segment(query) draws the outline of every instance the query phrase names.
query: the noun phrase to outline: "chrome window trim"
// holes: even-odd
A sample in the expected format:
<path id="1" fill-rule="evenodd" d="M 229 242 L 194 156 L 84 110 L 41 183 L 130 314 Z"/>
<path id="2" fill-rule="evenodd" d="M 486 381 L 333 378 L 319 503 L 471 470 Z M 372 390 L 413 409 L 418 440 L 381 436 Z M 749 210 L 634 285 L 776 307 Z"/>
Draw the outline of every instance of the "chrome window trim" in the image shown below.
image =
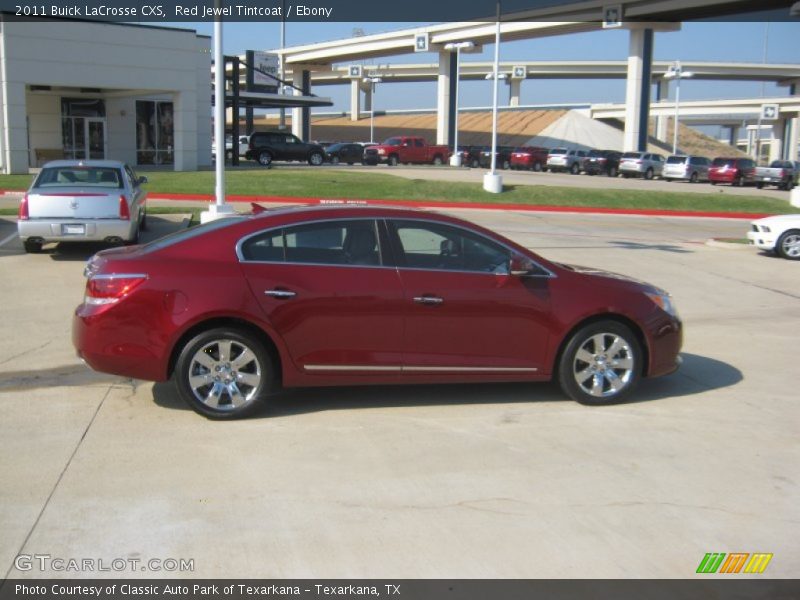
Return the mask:
<path id="1" fill-rule="evenodd" d="M 414 217 L 408 218 L 389 217 L 384 220 L 389 224 L 395 221 L 404 221 L 439 224 L 455 228 L 469 232 L 504 248 L 513 254 L 520 254 L 517 250 L 500 241 L 488 237 L 480 232 L 468 227 L 448 222 L 433 221 Z M 429 272 L 468 273 L 496 276 L 511 275 L 510 273 L 497 273 L 482 271 L 478 271 L 454 269 L 442 269 L 418 267 L 397 266 L 398 270 L 419 270 Z M 539 278 L 557 278 L 558 276 L 550 270 L 529 257 L 527 257 L 534 265 L 546 273 L 541 275 L 527 275 L 524 277 Z"/>

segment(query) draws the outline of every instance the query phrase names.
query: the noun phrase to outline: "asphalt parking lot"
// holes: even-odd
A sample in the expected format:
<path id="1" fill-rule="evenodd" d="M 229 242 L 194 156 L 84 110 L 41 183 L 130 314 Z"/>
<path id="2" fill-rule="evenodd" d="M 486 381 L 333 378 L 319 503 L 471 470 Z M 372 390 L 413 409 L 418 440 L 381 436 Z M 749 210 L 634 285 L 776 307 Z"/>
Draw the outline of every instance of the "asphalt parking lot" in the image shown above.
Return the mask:
<path id="1" fill-rule="evenodd" d="M 800 329 L 800 265 L 747 248 L 729 249 L 704 245 L 713 236 L 743 237 L 749 222 L 724 219 L 667 218 L 465 210 L 452 212 L 497 230 L 555 260 L 604 268 L 646 280 L 672 291 L 685 324 L 684 365 L 675 375 L 644 382 L 631 403 L 594 409 L 566 400 L 552 384 L 388 387 L 294 390 L 278 394 L 267 412 L 245 421 L 212 423 L 180 404 L 169 384 L 150 384 L 90 372 L 76 359 L 70 340 L 71 313 L 83 295 L 82 263 L 97 247 L 57 248 L 39 255 L 26 255 L 14 235 L 14 219 L 0 218 L 1 307 L 0 334 L 6 343 L 0 357 L 0 564 L 6 577 L 73 577 L 80 574 L 14 568 L 17 554 L 100 559 L 194 559 L 194 571 L 168 575 L 199 577 L 583 578 L 691 578 L 706 552 L 767 552 L 775 555 L 762 577 L 796 578 L 800 561 L 800 496 L 798 489 L 797 333 Z M 180 216 L 152 218 L 154 236 L 180 226 Z M 83 574 L 164 576 L 157 571 Z"/>

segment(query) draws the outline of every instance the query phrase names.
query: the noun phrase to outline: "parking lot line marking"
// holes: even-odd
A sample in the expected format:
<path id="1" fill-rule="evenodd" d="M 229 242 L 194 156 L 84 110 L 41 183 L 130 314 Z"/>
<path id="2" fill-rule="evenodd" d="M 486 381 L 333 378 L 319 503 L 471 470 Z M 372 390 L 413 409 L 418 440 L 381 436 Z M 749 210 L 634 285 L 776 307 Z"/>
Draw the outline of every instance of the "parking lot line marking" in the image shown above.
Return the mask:
<path id="1" fill-rule="evenodd" d="M 0 240 L 0 247 L 4 246 L 7 243 L 18 236 L 18 234 L 15 230 L 15 232 L 8 236 L 2 240 Z"/>

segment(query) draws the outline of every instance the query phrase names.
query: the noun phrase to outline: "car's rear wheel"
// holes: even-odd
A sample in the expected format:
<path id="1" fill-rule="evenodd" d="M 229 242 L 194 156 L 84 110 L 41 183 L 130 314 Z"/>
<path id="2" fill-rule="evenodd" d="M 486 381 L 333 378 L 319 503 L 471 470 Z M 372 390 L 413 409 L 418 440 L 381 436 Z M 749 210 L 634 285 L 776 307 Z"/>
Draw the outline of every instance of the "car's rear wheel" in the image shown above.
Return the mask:
<path id="1" fill-rule="evenodd" d="M 266 167 L 271 165 L 273 159 L 271 153 L 267 151 L 263 151 L 258 154 L 257 159 L 259 164 Z"/>
<path id="2" fill-rule="evenodd" d="M 652 168 L 648 168 L 645 173 L 644 178 L 647 180 L 652 180 L 654 176 L 654 172 Z"/>
<path id="3" fill-rule="evenodd" d="M 334 166 L 335 165 L 339 164 L 340 160 L 338 156 L 335 155 L 331 157 L 331 162 Z"/>
<path id="4" fill-rule="evenodd" d="M 742 187 L 743 185 L 743 178 L 741 175 L 737 176 L 733 182 L 733 185 L 737 187 Z"/>
<path id="5" fill-rule="evenodd" d="M 608 170 L 608 176 L 614 178 L 618 176 L 617 170 L 614 166 L 610 166 Z"/>
<path id="6" fill-rule="evenodd" d="M 570 173 L 574 175 L 576 175 L 579 173 L 580 169 L 579 165 L 577 163 L 573 163 L 571 167 L 570 168 Z"/>
<path id="7" fill-rule="evenodd" d="M 398 157 L 394 155 L 393 155 L 388 158 L 388 165 L 391 166 L 397 166 L 399 161 L 398 162 Z"/>
<path id="8" fill-rule="evenodd" d="M 503 160 L 502 165 L 502 169 L 507 170 L 510 168 L 510 162 L 507 160 Z"/>
<path id="9" fill-rule="evenodd" d="M 764 187 L 764 183 L 762 182 L 757 182 L 756 184 L 756 188 L 759 189 L 763 189 Z"/>
<path id="10" fill-rule="evenodd" d="M 539 161 L 535 162 L 534 161 L 532 169 L 534 172 L 538 172 L 542 171 L 542 165 Z"/>
<path id="11" fill-rule="evenodd" d="M 193 410 L 210 418 L 219 419 L 231 419 L 246 416 L 262 405 L 275 383 L 274 369 L 269 354 L 260 340 L 247 331 L 230 328 L 216 328 L 198 334 L 183 347 L 177 360 L 174 375 L 176 386 L 182 398 Z"/>
<path id="12" fill-rule="evenodd" d="M 788 230 L 779 237 L 776 247 L 779 256 L 791 260 L 800 260 L 800 230 Z"/>
<path id="13" fill-rule="evenodd" d="M 697 183 L 699 179 L 699 177 L 697 172 L 693 172 L 691 175 L 690 179 L 690 183 Z"/>
<path id="14" fill-rule="evenodd" d="M 312 152 L 308 158 L 308 163 L 313 166 L 319 166 L 323 164 L 324 160 L 323 155 L 319 152 Z"/>
<path id="15" fill-rule="evenodd" d="M 438 156 L 435 156 L 433 160 L 433 164 L 436 166 L 440 166 L 443 164 L 443 160 L 441 156 L 437 155 Z"/>
<path id="16" fill-rule="evenodd" d="M 37 253 L 41 252 L 43 246 L 42 242 L 32 241 L 27 241 L 27 240 L 23 242 L 24 249 L 26 253 Z"/>
<path id="17" fill-rule="evenodd" d="M 638 383 L 642 369 L 642 351 L 636 336 L 630 328 L 618 322 L 609 320 L 596 322 L 583 327 L 572 336 L 562 354 L 558 367 L 558 380 L 563 391 L 573 399 L 583 404 L 598 405 L 619 402 L 631 393 Z"/>

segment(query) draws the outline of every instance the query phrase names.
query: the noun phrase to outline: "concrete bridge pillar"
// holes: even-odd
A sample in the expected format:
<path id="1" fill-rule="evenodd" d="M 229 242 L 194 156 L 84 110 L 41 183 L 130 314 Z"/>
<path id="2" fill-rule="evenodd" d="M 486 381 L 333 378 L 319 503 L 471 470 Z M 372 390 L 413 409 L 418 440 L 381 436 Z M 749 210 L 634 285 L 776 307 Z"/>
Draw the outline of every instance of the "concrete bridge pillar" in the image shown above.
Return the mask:
<path id="1" fill-rule="evenodd" d="M 790 120 L 786 137 L 786 149 L 785 154 L 787 160 L 800 160 L 799 152 L 800 132 L 800 117 L 796 116 Z M 795 96 L 800 94 L 800 84 L 793 82 L 790 86 L 790 95 Z"/>
<path id="2" fill-rule="evenodd" d="M 292 108 L 292 133 L 304 141 L 309 141 L 310 133 L 310 108 L 304 107 L 302 108 Z M 310 71 L 297 65 L 293 67 L 292 74 L 292 83 L 295 87 L 293 96 L 310 94 Z"/>
<path id="3" fill-rule="evenodd" d="M 667 129 L 669 121 L 669 117 L 662 115 L 657 117 L 656 118 L 656 127 L 655 136 L 659 141 L 667 143 L 668 139 Z M 661 79 L 656 84 L 656 102 L 661 102 L 667 100 L 669 96 L 669 80 Z"/>
<path id="4" fill-rule="evenodd" d="M 357 79 L 351 79 L 351 88 L 350 117 L 351 121 L 358 121 L 360 118 L 360 81 Z"/>
<path id="5" fill-rule="evenodd" d="M 455 119 L 455 88 L 457 83 L 456 78 L 456 53 L 445 51 L 439 51 L 439 69 L 437 87 L 437 134 L 436 143 L 452 145 L 454 140 L 453 123 Z"/>
<path id="6" fill-rule="evenodd" d="M 769 148 L 769 162 L 782 159 L 785 150 L 784 141 L 786 138 L 786 130 L 788 126 L 788 119 L 784 118 L 774 122 L 772 126 L 772 135 Z"/>
<path id="7" fill-rule="evenodd" d="M 632 27 L 630 31 L 629 51 L 627 75 L 625 125 L 624 136 L 624 151 L 646 150 L 648 128 L 650 85 L 654 34 L 652 28 L 638 27 Z"/>
<path id="8" fill-rule="evenodd" d="M 364 89 L 364 112 L 367 113 L 373 111 L 373 89 L 371 85 Z"/>
<path id="9" fill-rule="evenodd" d="M 508 79 L 509 91 L 509 106 L 516 107 L 520 105 L 521 85 L 523 79 Z"/>

